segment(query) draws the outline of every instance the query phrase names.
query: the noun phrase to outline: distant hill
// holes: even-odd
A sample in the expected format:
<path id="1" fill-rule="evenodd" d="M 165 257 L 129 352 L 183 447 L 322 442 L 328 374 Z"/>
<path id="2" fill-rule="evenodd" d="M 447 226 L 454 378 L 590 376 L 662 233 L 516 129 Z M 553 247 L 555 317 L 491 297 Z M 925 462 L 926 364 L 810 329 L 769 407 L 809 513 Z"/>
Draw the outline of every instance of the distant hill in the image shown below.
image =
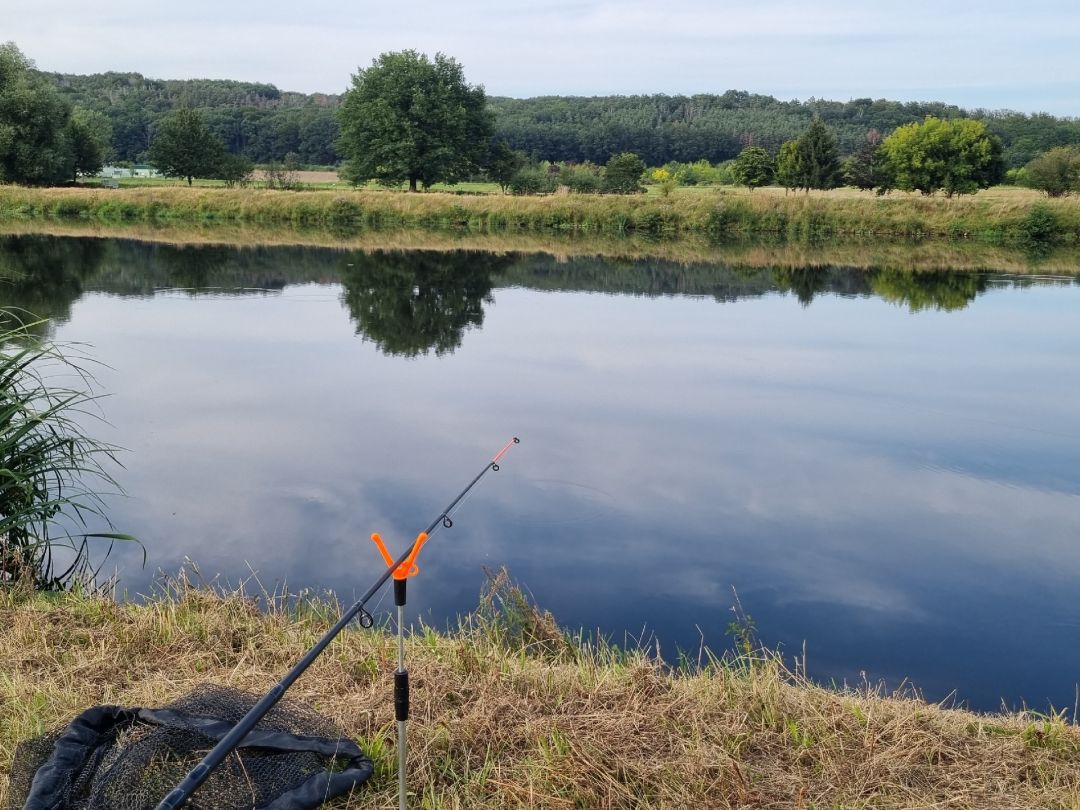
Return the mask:
<path id="1" fill-rule="evenodd" d="M 719 95 L 670 96 L 664 95 L 591 97 L 550 96 L 525 99 L 491 97 L 488 102 L 496 117 L 496 137 L 538 159 L 604 162 L 614 153 L 633 150 L 654 167 L 673 160 L 688 162 L 704 158 L 714 163 L 734 157 L 749 142 L 775 153 L 784 141 L 798 136 L 817 114 L 835 131 L 842 152 L 854 152 L 872 128 L 886 135 L 897 126 L 932 115 L 943 117 L 969 116 L 983 120 L 1004 142 L 1007 165 L 1020 166 L 1041 152 L 1058 145 L 1080 144 L 1080 119 L 1005 111 L 967 110 L 937 102 L 898 102 L 879 99 L 785 101 L 740 91 L 729 91 Z M 305 164 L 337 164 L 340 159 L 334 144 L 338 130 L 335 114 L 341 96 L 330 94 L 305 94 L 282 91 L 270 84 L 217 80 L 156 80 L 134 73 L 109 73 L 89 75 L 46 74 L 74 104 L 106 113 L 113 123 L 115 159 L 137 161 L 146 153 L 157 119 L 182 105 L 197 108 L 231 151 L 245 154 L 257 163 L 283 159 L 291 151 Z"/>

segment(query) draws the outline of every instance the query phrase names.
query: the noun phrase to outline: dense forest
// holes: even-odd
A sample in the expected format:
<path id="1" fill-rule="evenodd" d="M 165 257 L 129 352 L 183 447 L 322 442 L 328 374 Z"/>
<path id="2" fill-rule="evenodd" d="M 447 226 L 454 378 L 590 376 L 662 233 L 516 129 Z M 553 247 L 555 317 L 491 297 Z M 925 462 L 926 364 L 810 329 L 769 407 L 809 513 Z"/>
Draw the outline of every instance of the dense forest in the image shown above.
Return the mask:
<path id="1" fill-rule="evenodd" d="M 1080 143 L 1080 119 L 1003 111 L 967 110 L 941 103 L 856 99 L 844 102 L 822 100 L 790 101 L 730 90 L 722 95 L 573 97 L 555 96 L 521 99 L 491 97 L 488 101 L 495 118 L 495 137 L 539 160 L 603 163 L 621 151 L 635 152 L 651 166 L 706 159 L 713 163 L 734 158 L 745 145 L 758 145 L 775 154 L 783 142 L 797 138 L 817 115 L 834 131 L 841 154 L 854 154 L 872 129 L 886 135 L 900 125 L 933 115 L 942 118 L 971 117 L 985 122 L 1004 144 L 1006 166 L 1018 168 L 1051 147 Z M 336 148 L 338 95 L 286 93 L 269 84 L 216 80 L 155 80 L 133 73 L 109 73 L 92 75 L 46 74 L 76 106 L 103 112 L 112 122 L 114 159 L 133 162 L 144 158 L 158 120 L 172 110 L 185 106 L 199 110 L 212 132 L 221 138 L 228 150 L 260 163 L 284 159 L 290 152 L 304 164 L 337 165 L 341 158 Z"/>

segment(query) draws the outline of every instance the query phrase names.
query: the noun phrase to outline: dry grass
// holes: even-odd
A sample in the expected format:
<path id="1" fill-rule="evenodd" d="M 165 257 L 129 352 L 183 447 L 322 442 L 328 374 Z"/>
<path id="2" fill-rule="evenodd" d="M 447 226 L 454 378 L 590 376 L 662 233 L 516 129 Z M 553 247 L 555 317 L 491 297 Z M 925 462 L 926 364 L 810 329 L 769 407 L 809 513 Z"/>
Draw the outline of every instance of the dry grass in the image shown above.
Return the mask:
<path id="1" fill-rule="evenodd" d="M 407 654 L 414 683 L 409 776 L 414 805 L 432 808 L 502 807 L 1055 808 L 1080 808 L 1080 730 L 1060 718 L 1029 715 L 986 716 L 931 706 L 911 697 L 884 696 L 870 689 L 837 692 L 806 683 L 768 655 L 723 662 L 709 659 L 700 671 L 671 671 L 639 651 L 627 653 L 564 639 L 548 616 L 526 606 L 518 591 L 503 589 L 504 607 L 481 610 L 452 635 L 423 631 L 409 638 Z M 139 606 L 73 594 L 54 598 L 0 593 L 0 806 L 6 806 L 6 774 L 15 744 L 97 703 L 155 706 L 208 681 L 263 693 L 325 630 L 334 611 L 308 602 L 300 610 L 260 610 L 252 599 L 181 587 Z M 373 781 L 338 807 L 395 807 L 392 698 L 394 636 L 377 630 L 348 632 L 333 643 L 289 694 L 331 716 L 361 742 L 378 764 Z"/>
<path id="2" fill-rule="evenodd" d="M 497 233 L 529 232 L 640 233 L 644 234 L 773 235 L 802 241 L 831 237 L 904 237 L 993 240 L 1025 240 L 1036 234 L 1040 241 L 1076 244 L 1080 239 L 1080 203 L 1076 200 L 1042 200 L 1025 192 L 983 194 L 951 200 L 904 195 L 881 198 L 865 192 L 796 194 L 748 193 L 727 189 L 660 197 L 654 194 L 624 196 L 559 194 L 543 197 L 492 195 L 464 196 L 441 192 L 414 194 L 366 189 L 286 192 L 273 190 L 169 187 L 117 189 L 33 189 L 0 185 L 0 218 L 89 219 L 103 221 L 175 221 L 309 226 L 349 235 L 362 228 L 407 227 Z"/>

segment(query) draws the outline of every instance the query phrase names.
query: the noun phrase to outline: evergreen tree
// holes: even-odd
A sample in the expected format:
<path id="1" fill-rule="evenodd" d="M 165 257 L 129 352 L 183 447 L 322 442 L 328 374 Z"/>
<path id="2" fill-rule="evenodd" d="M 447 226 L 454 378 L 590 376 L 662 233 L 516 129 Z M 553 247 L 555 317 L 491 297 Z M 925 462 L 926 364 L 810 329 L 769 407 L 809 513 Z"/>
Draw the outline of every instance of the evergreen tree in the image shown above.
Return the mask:
<path id="1" fill-rule="evenodd" d="M 798 140 L 795 148 L 798 177 L 798 187 L 808 191 L 812 189 L 830 189 L 837 185 L 840 172 L 840 161 L 835 137 L 819 116 L 812 123 Z"/>

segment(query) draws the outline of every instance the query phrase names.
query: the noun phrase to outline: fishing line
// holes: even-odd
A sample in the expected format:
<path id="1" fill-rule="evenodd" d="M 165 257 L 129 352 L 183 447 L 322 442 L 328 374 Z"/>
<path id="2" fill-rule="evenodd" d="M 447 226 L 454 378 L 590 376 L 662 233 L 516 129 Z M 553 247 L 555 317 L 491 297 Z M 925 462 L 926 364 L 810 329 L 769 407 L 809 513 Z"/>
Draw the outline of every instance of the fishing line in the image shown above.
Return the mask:
<path id="1" fill-rule="evenodd" d="M 406 807 L 405 764 L 405 726 L 409 705 L 408 674 L 404 667 L 403 611 L 407 578 L 419 571 L 414 562 L 423 545 L 439 527 L 449 528 L 454 524 L 450 516 L 488 471 L 499 471 L 500 459 L 520 440 L 515 437 L 506 443 L 472 480 L 396 560 L 392 560 L 378 535 L 372 535 L 384 557 L 387 567 L 363 596 L 350 608 L 339 619 L 283 678 L 253 706 L 251 710 L 225 735 L 187 775 L 178 786 L 160 801 L 155 810 L 176 810 L 202 785 L 212 772 L 246 737 L 283 696 L 288 689 L 346 626 L 358 617 L 362 626 L 369 627 L 375 622 L 365 606 L 389 579 L 394 576 L 395 601 L 398 607 L 398 669 L 395 673 L 395 715 L 399 725 L 399 797 L 402 810 Z"/>

